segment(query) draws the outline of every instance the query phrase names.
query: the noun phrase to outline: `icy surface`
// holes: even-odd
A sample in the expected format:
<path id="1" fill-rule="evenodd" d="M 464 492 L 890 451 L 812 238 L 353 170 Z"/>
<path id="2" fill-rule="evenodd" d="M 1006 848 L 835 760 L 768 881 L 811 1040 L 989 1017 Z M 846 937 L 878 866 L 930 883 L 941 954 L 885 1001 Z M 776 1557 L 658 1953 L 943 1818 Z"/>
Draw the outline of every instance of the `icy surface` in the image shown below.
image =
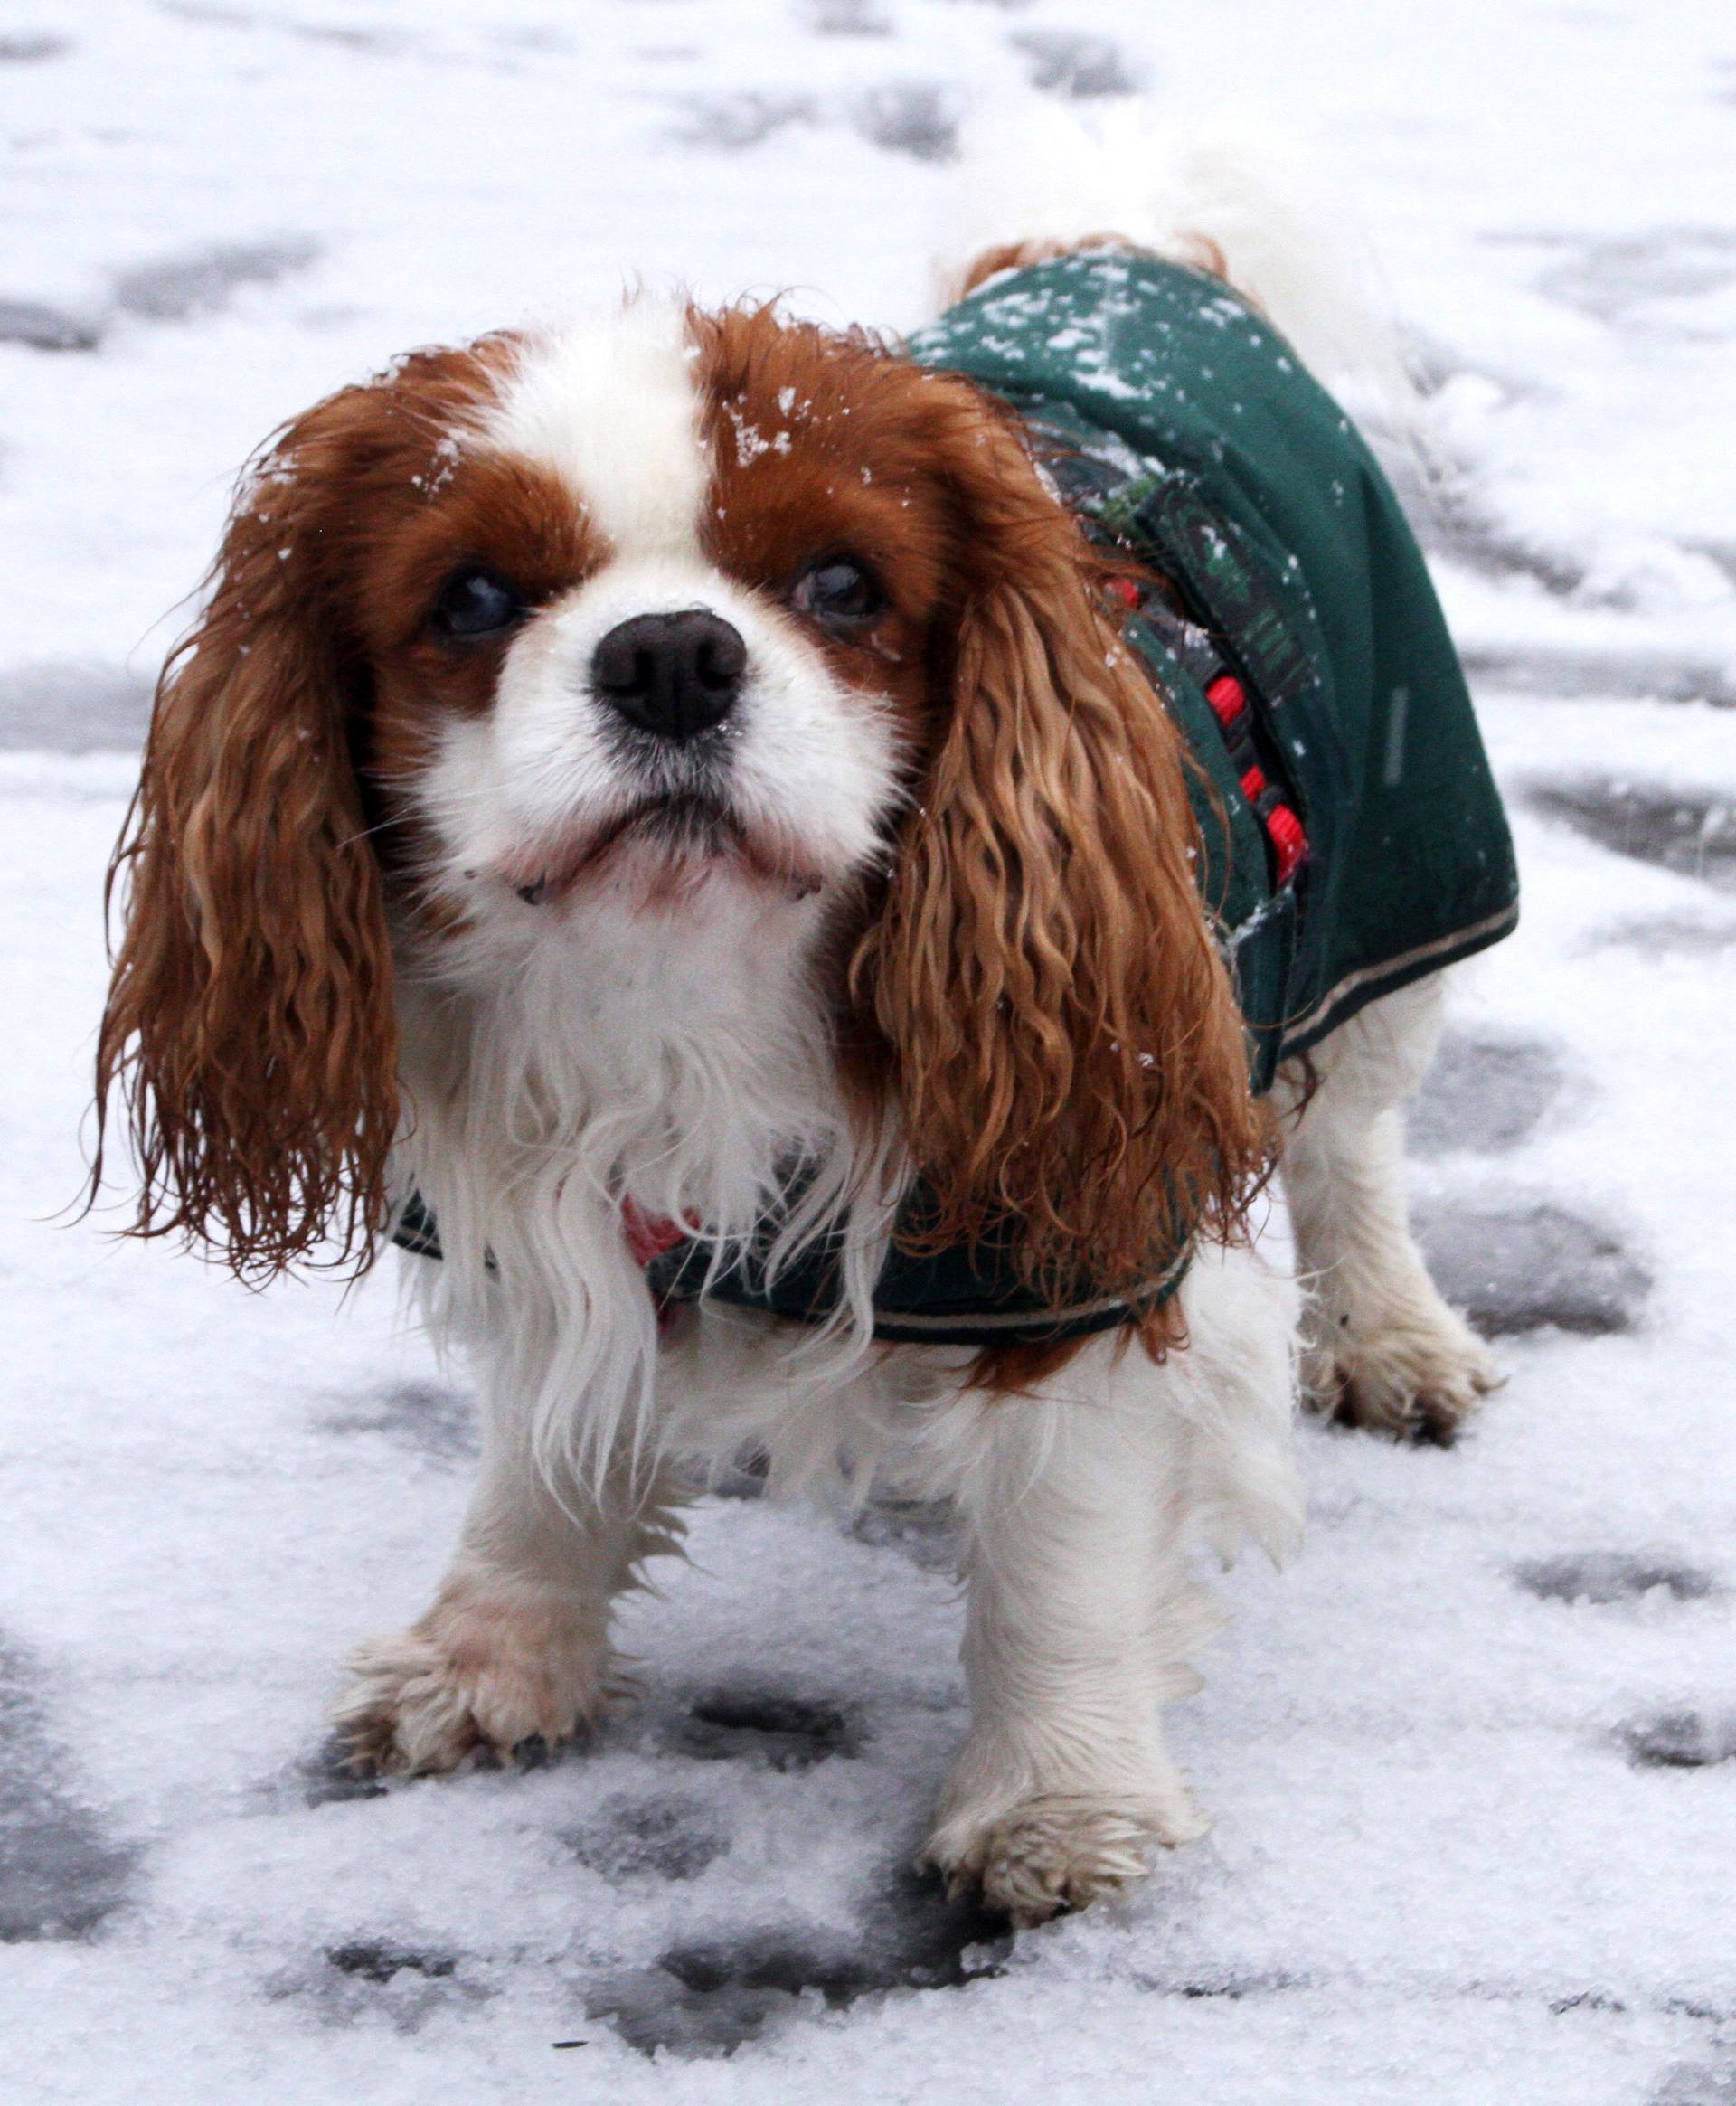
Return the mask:
<path id="1" fill-rule="evenodd" d="M 1736 2097 L 1736 1440 L 1732 1436 L 1736 715 L 1736 27 L 1713 1 L 1216 7 L 916 0 L 249 1 L 40 0 L 0 34 L 5 235 L 0 255 L 0 833 L 7 1325 L 0 1511 L 0 2099 L 35 2101 L 807 2101 L 1707 2106 Z M 399 350 L 684 273 L 710 297 L 788 286 L 809 312 L 901 326 L 923 315 L 929 216 L 960 118 L 1028 82 L 1069 98 L 1173 80 L 1186 73 L 1316 137 L 1358 196 L 1435 389 L 1456 484 L 1428 531 L 1514 812 L 1527 889 L 1524 927 L 1462 985 L 1446 1063 L 1417 1115 L 1420 1221 L 1453 1289 L 1498 1331 L 1509 1383 L 1458 1450 L 1415 1453 L 1311 1431 L 1312 1538 L 1290 1575 L 1232 1574 L 1235 1620 L 1173 1730 L 1217 1827 L 1126 1903 L 1008 1943 L 905 1870 L 963 1719 L 946 1520 L 921 1508 L 836 1523 L 737 1497 L 697 1512 L 690 1567 L 627 1617 L 646 1697 L 590 1747 L 527 1773 L 359 1788 L 332 1771 L 320 1724 L 347 1646 L 420 1605 L 458 1521 L 473 1440 L 469 1400 L 395 1324 L 390 1293 L 293 1287 L 252 1298 L 193 1261 L 51 1221 L 78 1186 L 85 1074 L 103 974 L 97 900 L 165 620 L 208 562 L 233 470 L 277 420 Z"/>

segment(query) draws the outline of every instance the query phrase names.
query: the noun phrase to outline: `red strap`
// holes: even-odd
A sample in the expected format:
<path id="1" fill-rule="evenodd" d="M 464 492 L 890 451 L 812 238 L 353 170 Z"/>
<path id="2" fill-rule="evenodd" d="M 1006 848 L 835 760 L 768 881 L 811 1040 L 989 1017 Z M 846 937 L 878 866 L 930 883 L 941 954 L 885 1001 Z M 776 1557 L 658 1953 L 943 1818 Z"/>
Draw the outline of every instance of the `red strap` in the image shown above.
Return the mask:
<path id="1" fill-rule="evenodd" d="M 642 1269 L 687 1238 L 688 1230 L 669 1217 L 650 1217 L 631 1197 L 623 1199 L 621 1211 L 624 1234 L 630 1254 Z"/>
<path id="2" fill-rule="evenodd" d="M 1278 799 L 1261 767 L 1253 763 L 1240 777 L 1241 790 L 1263 825 L 1274 850 L 1278 884 L 1287 883 L 1306 855 L 1307 845 L 1305 831 L 1296 811 Z M 1235 675 L 1226 671 L 1218 675 L 1204 688 L 1206 697 L 1226 734 L 1232 734 L 1249 708 L 1245 688 Z M 1231 737 L 1232 758 L 1239 761 L 1248 752 L 1248 741 Z M 1272 798 L 1268 808 L 1260 809 L 1261 798 Z"/>
<path id="3" fill-rule="evenodd" d="M 1266 815 L 1265 823 L 1267 832 L 1276 852 L 1278 883 L 1283 884 L 1292 875 L 1307 851 L 1306 834 L 1297 815 L 1287 805 L 1278 803 Z"/>
<path id="4" fill-rule="evenodd" d="M 1208 701 L 1221 722 L 1227 728 L 1240 717 L 1246 707 L 1246 694 L 1241 683 L 1232 674 L 1222 673 L 1210 682 L 1204 691 Z"/>

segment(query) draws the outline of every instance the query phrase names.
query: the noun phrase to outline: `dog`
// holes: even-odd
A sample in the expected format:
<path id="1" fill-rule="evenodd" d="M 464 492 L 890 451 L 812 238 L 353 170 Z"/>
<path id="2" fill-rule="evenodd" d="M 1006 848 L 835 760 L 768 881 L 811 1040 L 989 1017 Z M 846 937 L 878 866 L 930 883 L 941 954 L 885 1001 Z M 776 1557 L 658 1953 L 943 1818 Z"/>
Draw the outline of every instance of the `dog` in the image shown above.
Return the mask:
<path id="1" fill-rule="evenodd" d="M 452 1564 L 421 1619 L 361 1648 L 337 1718 L 357 1768 L 423 1773 L 582 1733 L 611 1698 L 610 1605 L 647 1559 L 678 1547 L 681 1503 L 706 1469 L 756 1453 L 772 1487 L 950 1499 L 963 1525 L 969 1728 L 927 1840 L 926 1858 L 1019 1925 L 1088 1903 L 1203 1827 L 1159 1726 L 1212 1613 L 1191 1560 L 1250 1535 L 1281 1558 L 1303 1521 L 1292 1444 L 1297 1372 L 1315 1403 L 1366 1427 L 1446 1440 L 1493 1378 L 1486 1351 L 1436 1293 L 1408 1231 L 1399 1113 L 1434 1044 L 1443 969 L 1513 925 L 1512 854 L 1440 614 L 1388 486 L 1225 238 L 1180 201 L 1175 235 L 1019 233 L 976 256 L 941 318 L 905 345 L 752 307 L 635 298 L 607 320 L 417 353 L 291 421 L 243 480 L 197 628 L 167 666 L 112 882 L 127 902 L 98 1061 L 99 1108 L 123 1100 L 141 1178 L 136 1231 L 200 1239 L 253 1282 L 306 1262 L 360 1271 L 395 1237 L 436 1336 L 473 1356 L 485 1404 L 481 1470 Z M 1251 1218 L 1278 1164 L 1310 1299 L 1252 1247 Z"/>

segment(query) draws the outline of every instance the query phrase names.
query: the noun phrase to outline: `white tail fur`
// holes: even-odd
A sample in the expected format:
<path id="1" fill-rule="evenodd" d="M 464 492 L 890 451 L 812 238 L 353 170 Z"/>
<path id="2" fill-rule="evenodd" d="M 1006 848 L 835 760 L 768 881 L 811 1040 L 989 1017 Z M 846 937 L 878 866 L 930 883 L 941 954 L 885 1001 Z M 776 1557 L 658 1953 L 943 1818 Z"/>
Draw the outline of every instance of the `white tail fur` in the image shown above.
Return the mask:
<path id="1" fill-rule="evenodd" d="M 988 249 L 1009 243 L 1046 243 L 1115 234 L 1175 261 L 1223 271 L 1231 286 L 1260 307 L 1319 377 L 1372 395 L 1391 417 L 1411 392 L 1370 253 L 1354 217 L 1297 150 L 1223 124 L 1183 129 L 1158 124 L 1146 106 L 1126 101 L 1109 105 L 1089 119 L 1038 100 L 986 113 L 968 128 L 936 269 L 941 297 L 954 297 L 971 262 Z"/>

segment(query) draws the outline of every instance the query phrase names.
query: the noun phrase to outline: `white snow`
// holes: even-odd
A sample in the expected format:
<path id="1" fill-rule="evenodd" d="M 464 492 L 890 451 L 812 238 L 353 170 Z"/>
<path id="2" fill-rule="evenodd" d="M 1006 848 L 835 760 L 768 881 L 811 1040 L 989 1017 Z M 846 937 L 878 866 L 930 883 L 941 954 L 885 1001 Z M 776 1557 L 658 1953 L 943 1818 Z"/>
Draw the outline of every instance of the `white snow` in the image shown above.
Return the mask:
<path id="1" fill-rule="evenodd" d="M 1732 1431 L 1736 949 L 1736 33 L 1713 0 L 1217 6 L 952 0 L 40 0 L 0 32 L 1 296 L 100 335 L 93 352 L 0 344 L 0 987 L 6 994 L 0 1261 L 8 1290 L 0 1511 L 0 2099 L 90 2105 L 556 2098 L 697 2101 L 1210 2101 L 1212 2106 L 1707 2106 L 1736 2096 L 1736 1437 Z M 1249 1565 L 1224 1582 L 1237 1613 L 1173 1733 L 1216 1828 L 1124 1902 L 995 1948 L 898 1883 L 964 1717 L 945 1536 L 920 1516 L 835 1521 L 734 1498 L 695 1513 L 692 1563 L 627 1616 L 646 1698 L 590 1747 L 552 1766 L 333 1799 L 317 1756 L 344 1648 L 420 1607 L 458 1522 L 471 1440 L 467 1400 L 397 1325 L 389 1282 L 245 1293 L 212 1269 L 70 1220 L 103 967 L 99 901 L 147 686 L 248 452 L 286 415 L 403 349 L 684 276 L 709 297 L 788 287 L 805 312 L 897 327 L 920 319 L 948 124 L 1021 84 L 1067 34 L 1109 42 L 1147 82 L 1286 119 L 1354 196 L 1438 392 L 1437 444 L 1458 472 L 1430 541 L 1514 813 L 1526 889 L 1522 931 L 1464 978 L 1416 1181 L 1450 1284 L 1523 1327 L 1499 1347 L 1511 1379 L 1458 1450 L 1418 1453 L 1309 1431 L 1310 1544 L 1282 1580 Z"/>

